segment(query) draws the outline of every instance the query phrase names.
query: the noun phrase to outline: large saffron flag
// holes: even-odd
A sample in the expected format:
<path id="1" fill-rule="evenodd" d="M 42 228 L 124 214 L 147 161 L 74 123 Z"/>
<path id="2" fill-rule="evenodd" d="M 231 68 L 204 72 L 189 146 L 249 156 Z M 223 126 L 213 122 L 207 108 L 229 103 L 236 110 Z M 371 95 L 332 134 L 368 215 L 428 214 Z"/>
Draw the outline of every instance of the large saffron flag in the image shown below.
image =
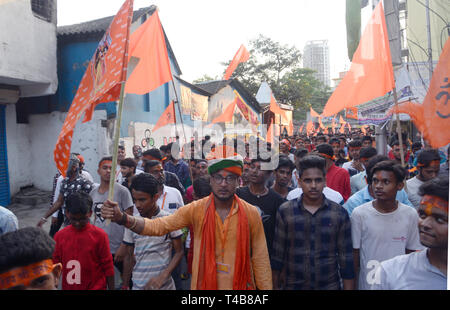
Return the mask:
<path id="1" fill-rule="evenodd" d="M 237 96 L 234 101 L 227 106 L 227 107 L 220 116 L 219 116 L 213 120 L 209 126 L 216 123 L 228 123 L 232 121 L 236 106 L 237 106 L 237 102 L 238 98 Z"/>
<path id="2" fill-rule="evenodd" d="M 168 106 L 159 119 L 153 128 L 153 132 L 169 124 L 176 124 L 176 118 L 174 105 L 174 101 L 172 101 Z"/>
<path id="3" fill-rule="evenodd" d="M 76 124 L 84 113 L 85 115 L 83 122 L 87 122 L 91 120 L 96 105 L 101 103 L 119 100 L 121 87 L 125 80 L 127 74 L 129 30 L 131 24 L 133 13 L 133 0 L 126 0 L 106 31 L 97 48 L 89 64 L 81 81 L 76 94 L 71 105 L 60 133 L 54 151 L 54 158 L 57 168 L 62 175 L 66 177 L 71 148 L 73 133 Z"/>
<path id="4" fill-rule="evenodd" d="M 400 105 L 390 110 L 397 113 L 405 113 L 410 115 L 416 126 L 433 148 L 442 147 L 450 143 L 450 107 L 449 103 L 450 95 L 450 39 L 448 39 L 443 49 L 437 65 L 434 71 L 427 94 L 424 99 L 423 104 L 408 102 Z"/>
<path id="5" fill-rule="evenodd" d="M 388 36 L 382 3 L 384 1 L 380 1 L 373 13 L 371 18 L 366 27 L 362 36 L 358 47 L 353 57 L 350 69 L 331 96 L 326 105 L 322 113 L 323 116 L 330 116 L 344 109 L 356 106 L 385 95 L 394 89 L 395 84 Z"/>
<path id="6" fill-rule="evenodd" d="M 273 94 L 271 94 L 271 98 L 269 110 L 275 114 L 283 115 L 281 116 L 285 118 L 286 118 L 286 116 L 284 110 L 281 109 L 277 103 L 275 98 L 274 98 Z"/>
<path id="7" fill-rule="evenodd" d="M 250 58 L 250 54 L 247 50 L 244 45 L 241 45 L 227 69 L 224 76 L 224 80 L 228 80 L 236 69 L 239 64 L 245 62 Z"/>
<path id="8" fill-rule="evenodd" d="M 135 57 L 140 59 L 133 71 L 128 78 L 126 85 L 125 92 L 128 93 L 143 95 L 152 91 L 164 84 L 172 80 L 172 76 L 165 38 L 164 32 L 161 25 L 157 9 L 151 17 L 134 32 L 132 34 L 130 38 L 129 54 L 129 58 Z"/>
<path id="9" fill-rule="evenodd" d="M 311 117 L 320 117 L 320 116 L 311 106 L 310 108 L 310 113 Z"/>

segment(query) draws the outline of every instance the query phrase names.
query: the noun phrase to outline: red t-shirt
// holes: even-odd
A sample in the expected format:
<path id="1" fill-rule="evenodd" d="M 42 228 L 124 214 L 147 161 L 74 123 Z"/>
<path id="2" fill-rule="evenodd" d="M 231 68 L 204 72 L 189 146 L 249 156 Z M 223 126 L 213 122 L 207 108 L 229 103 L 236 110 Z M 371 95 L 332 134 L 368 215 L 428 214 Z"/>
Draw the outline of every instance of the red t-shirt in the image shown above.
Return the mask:
<path id="1" fill-rule="evenodd" d="M 351 194 L 350 177 L 349 173 L 346 169 L 337 167 L 334 163 L 329 169 L 326 175 L 326 183 L 327 187 L 339 192 L 343 197 L 346 202 Z"/>
<path id="2" fill-rule="evenodd" d="M 114 276 L 114 269 L 112 257 L 110 250 L 108 236 L 104 230 L 88 223 L 80 232 L 71 225 L 56 233 L 54 238 L 56 242 L 55 250 L 53 254 L 53 259 L 54 263 L 62 263 L 62 290 L 105 290 L 107 287 L 106 277 Z"/>

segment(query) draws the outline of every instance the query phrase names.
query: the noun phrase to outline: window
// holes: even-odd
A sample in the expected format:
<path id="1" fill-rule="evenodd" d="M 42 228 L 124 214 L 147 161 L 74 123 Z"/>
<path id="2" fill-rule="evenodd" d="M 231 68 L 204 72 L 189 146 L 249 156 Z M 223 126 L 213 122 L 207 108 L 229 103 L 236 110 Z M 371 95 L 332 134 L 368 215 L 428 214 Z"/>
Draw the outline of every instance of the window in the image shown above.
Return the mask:
<path id="1" fill-rule="evenodd" d="M 31 5 L 32 11 L 35 16 L 48 22 L 52 22 L 53 18 L 53 0 L 31 0 Z"/>

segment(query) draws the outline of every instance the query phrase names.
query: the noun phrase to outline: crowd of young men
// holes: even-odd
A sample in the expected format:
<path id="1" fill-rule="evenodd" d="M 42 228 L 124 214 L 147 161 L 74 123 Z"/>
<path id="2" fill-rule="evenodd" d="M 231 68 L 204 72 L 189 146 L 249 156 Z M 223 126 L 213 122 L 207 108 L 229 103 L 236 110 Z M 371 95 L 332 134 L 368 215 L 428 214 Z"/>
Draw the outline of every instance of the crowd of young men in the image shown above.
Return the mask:
<path id="1" fill-rule="evenodd" d="M 99 185 L 82 170 L 80 155 L 73 153 L 66 178 L 59 177 L 53 204 L 37 225 L 41 226 L 51 215 L 54 223 L 48 235 L 39 228 L 17 229 L 0 236 L 0 248 L 8 249 L 0 260 L 0 288 L 35 288 L 36 279 L 22 275 L 34 265 L 43 265 L 38 276 L 47 280 L 40 288 L 57 288 L 59 279 L 63 290 L 98 289 L 116 289 L 113 276 L 119 272 L 122 290 L 183 289 L 182 280 L 189 281 L 191 289 L 265 289 L 291 290 L 445 289 L 447 284 L 448 214 L 448 151 L 444 153 L 418 143 L 403 146 L 405 167 L 401 165 L 398 141 L 392 141 L 386 156 L 378 155 L 373 137 L 356 131 L 348 135 L 328 135 L 283 137 L 278 150 L 256 138 L 246 143 L 235 139 L 212 144 L 209 137 L 183 145 L 176 143 L 143 151 L 138 145 L 132 148 L 133 157 L 125 158 L 125 148 L 119 148 L 117 175 L 111 176 L 112 157 L 103 157 L 98 166 Z M 110 177 L 115 177 L 114 198 L 108 201 Z M 40 240 L 35 249 L 25 249 L 29 238 Z M 268 168 L 276 156 L 276 164 Z M 202 152 L 207 145 L 210 152 Z"/>

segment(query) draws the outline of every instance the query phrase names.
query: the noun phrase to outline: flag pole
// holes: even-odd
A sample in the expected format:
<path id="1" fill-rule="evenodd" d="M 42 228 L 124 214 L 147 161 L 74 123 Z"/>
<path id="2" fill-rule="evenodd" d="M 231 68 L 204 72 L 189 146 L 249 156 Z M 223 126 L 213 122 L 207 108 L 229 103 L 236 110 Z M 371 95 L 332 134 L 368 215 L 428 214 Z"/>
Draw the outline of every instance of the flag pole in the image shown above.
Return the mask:
<path id="1" fill-rule="evenodd" d="M 120 135 L 120 131 L 122 116 L 124 96 L 125 85 L 125 81 L 123 81 L 121 86 L 120 97 L 118 105 L 118 113 L 116 121 L 115 131 L 113 145 L 113 155 L 109 186 L 108 200 L 112 201 L 114 196 L 114 190 L 115 178 L 117 167 L 118 148 Z M 107 227 L 110 224 L 111 220 L 107 218 L 106 223 Z"/>
<path id="2" fill-rule="evenodd" d="M 393 92 L 395 104 L 397 110 L 396 117 L 397 133 L 398 137 L 400 150 L 401 160 L 401 164 L 404 169 L 405 167 L 405 155 L 403 147 L 403 142 L 402 133 L 401 129 L 399 116 L 398 109 L 398 99 L 397 94 L 396 87 L 394 87 Z M 405 179 L 404 184 L 405 190 L 407 190 L 407 184 Z"/>
<path id="3" fill-rule="evenodd" d="M 174 81 L 173 77 L 172 79 L 172 83 L 176 100 L 177 104 L 177 107 L 180 115 L 180 119 L 182 127 L 184 137 L 185 141 L 185 143 L 187 143 L 187 139 L 185 131 L 184 124 L 182 117 L 182 112 L 180 106 L 180 104 L 177 92 Z M 176 119 L 176 114 L 175 116 L 175 121 Z"/>

